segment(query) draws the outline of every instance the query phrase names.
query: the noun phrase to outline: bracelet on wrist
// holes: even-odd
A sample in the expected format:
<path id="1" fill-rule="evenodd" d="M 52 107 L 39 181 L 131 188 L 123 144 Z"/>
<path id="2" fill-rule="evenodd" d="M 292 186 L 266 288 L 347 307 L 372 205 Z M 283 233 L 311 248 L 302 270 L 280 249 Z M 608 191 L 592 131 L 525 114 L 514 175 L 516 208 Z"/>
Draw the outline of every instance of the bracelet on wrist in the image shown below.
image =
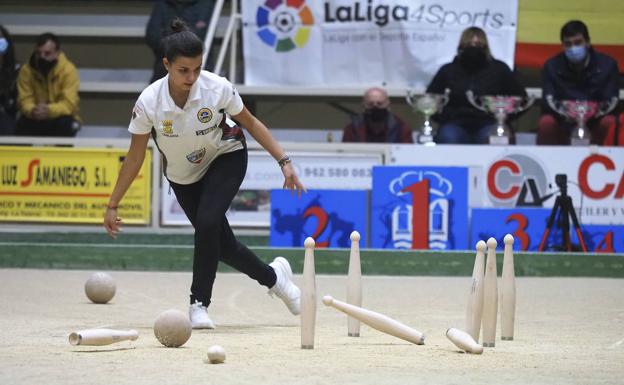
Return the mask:
<path id="1" fill-rule="evenodd" d="M 108 205 L 107 208 L 107 210 L 117 210 L 118 208 L 118 206 L 112 206 Z"/>
<path id="2" fill-rule="evenodd" d="M 282 168 L 287 164 L 292 162 L 289 156 L 285 156 L 278 160 L 277 162 L 281 169 Z"/>

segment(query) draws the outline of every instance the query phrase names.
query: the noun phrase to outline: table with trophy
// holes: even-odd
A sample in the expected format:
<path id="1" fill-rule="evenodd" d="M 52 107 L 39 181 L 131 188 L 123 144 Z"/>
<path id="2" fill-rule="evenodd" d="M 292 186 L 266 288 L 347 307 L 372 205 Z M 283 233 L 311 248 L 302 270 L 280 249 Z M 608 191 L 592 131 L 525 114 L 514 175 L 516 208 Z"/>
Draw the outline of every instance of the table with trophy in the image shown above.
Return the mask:
<path id="1" fill-rule="evenodd" d="M 587 127 L 588 120 L 594 118 L 599 118 L 609 113 L 617 106 L 618 98 L 613 98 L 607 101 L 575 100 L 558 100 L 554 99 L 553 95 L 547 95 L 546 100 L 550 108 L 567 119 L 575 122 L 575 126 L 571 133 L 571 145 L 580 146 L 585 146 L 590 144 L 590 133 Z"/>
<path id="2" fill-rule="evenodd" d="M 450 90 L 446 89 L 444 94 L 426 93 L 422 95 L 418 95 L 415 91 L 411 90 L 407 91 L 406 99 L 408 104 L 413 108 L 415 112 L 420 112 L 424 117 L 424 122 L 422 127 L 417 133 L 417 143 L 427 145 L 435 145 L 434 138 L 434 130 L 430 120 L 431 116 L 441 111 L 448 102 L 449 98 Z"/>
<path id="3" fill-rule="evenodd" d="M 532 96 L 527 97 L 503 95 L 488 95 L 476 96 L 472 90 L 467 90 L 466 95 L 469 102 L 476 108 L 489 114 L 493 114 L 496 119 L 496 124 L 489 133 L 489 143 L 496 145 L 508 145 L 510 141 L 511 132 L 506 123 L 507 119 L 510 114 L 516 114 L 526 110 L 533 105 L 535 98 Z"/>

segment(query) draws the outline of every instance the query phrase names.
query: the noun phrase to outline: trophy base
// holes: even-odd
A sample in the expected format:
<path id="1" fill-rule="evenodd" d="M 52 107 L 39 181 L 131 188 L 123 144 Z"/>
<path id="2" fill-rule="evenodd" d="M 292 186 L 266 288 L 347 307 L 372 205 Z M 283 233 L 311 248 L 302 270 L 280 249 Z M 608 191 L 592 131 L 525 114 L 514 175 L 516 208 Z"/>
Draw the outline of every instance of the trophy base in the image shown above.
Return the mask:
<path id="1" fill-rule="evenodd" d="M 435 143 L 433 140 L 433 136 L 431 135 L 426 135 L 422 134 L 418 136 L 417 142 L 420 144 L 431 146 L 435 145 Z"/>
<path id="2" fill-rule="evenodd" d="M 589 146 L 590 144 L 590 140 L 586 138 L 582 139 L 576 138 L 572 138 L 571 141 L 571 145 L 574 146 Z"/>
<path id="3" fill-rule="evenodd" d="M 489 137 L 489 143 L 492 145 L 509 145 L 509 137 L 507 136 L 494 136 L 494 135 Z"/>

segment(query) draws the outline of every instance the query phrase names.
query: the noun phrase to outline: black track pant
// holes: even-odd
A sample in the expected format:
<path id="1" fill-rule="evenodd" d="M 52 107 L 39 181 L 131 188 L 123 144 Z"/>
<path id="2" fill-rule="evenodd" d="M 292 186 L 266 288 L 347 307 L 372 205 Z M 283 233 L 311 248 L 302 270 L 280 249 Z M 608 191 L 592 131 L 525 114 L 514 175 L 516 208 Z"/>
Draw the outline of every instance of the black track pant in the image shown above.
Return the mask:
<path id="1" fill-rule="evenodd" d="M 39 136 L 62 137 L 73 137 L 76 135 L 78 127 L 76 122 L 72 116 L 63 116 L 53 119 L 40 121 L 27 118 L 23 115 L 17 122 L 16 136 Z"/>
<path id="2" fill-rule="evenodd" d="M 243 149 L 219 156 L 213 162 L 201 180 L 188 185 L 182 185 L 169 181 L 179 203 L 195 229 L 194 246 L 193 279 L 191 289 L 191 302 L 200 301 L 207 307 L 210 303 L 213 285 L 220 260 L 269 288 L 275 284 L 276 278 L 275 271 L 235 238 L 225 215 L 243 180 L 247 166 L 247 150 Z"/>

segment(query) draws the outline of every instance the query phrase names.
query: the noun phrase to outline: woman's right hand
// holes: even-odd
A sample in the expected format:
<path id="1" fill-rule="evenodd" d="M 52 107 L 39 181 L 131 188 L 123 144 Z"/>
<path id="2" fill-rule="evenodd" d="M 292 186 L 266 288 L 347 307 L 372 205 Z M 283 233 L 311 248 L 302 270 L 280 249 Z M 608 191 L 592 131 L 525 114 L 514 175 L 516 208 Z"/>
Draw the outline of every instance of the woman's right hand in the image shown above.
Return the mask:
<path id="1" fill-rule="evenodd" d="M 104 222 L 103 224 L 108 234 L 114 239 L 116 239 L 118 233 L 122 231 L 121 226 L 123 223 L 121 218 L 117 216 L 117 209 L 107 208 L 104 217 Z"/>

